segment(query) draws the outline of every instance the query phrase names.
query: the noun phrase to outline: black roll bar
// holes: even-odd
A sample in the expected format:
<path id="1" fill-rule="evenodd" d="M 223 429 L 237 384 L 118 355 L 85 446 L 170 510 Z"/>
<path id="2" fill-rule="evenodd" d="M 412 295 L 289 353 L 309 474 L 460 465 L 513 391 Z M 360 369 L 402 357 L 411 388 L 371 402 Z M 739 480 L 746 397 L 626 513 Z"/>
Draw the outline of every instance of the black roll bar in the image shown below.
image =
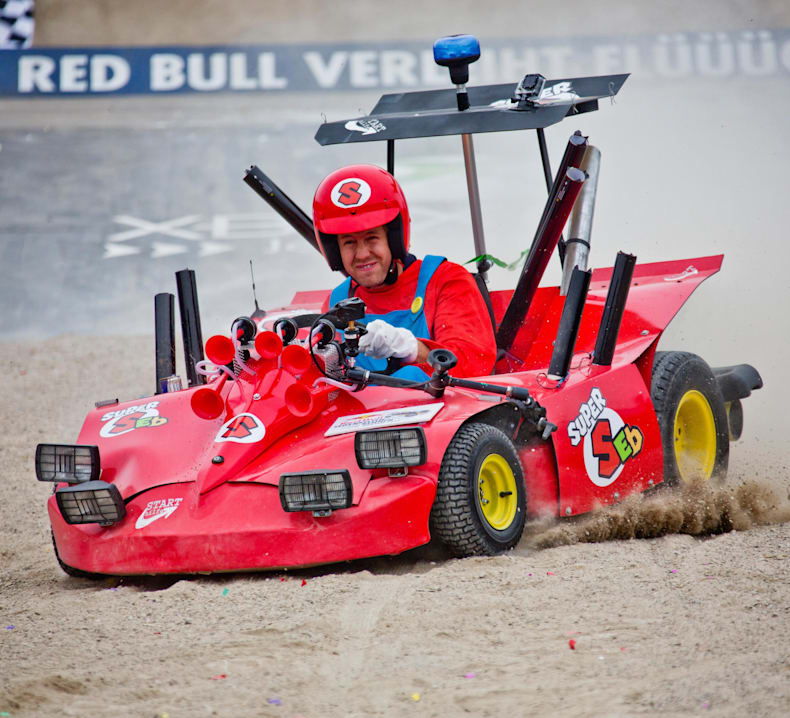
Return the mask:
<path id="1" fill-rule="evenodd" d="M 571 275 L 569 288 L 565 300 L 549 366 L 548 375 L 550 379 L 561 379 L 567 376 L 578 334 L 579 328 L 592 273 L 590 269 L 585 271 L 575 266 Z"/>
<path id="2" fill-rule="evenodd" d="M 195 367 L 196 363 L 204 359 L 202 334 L 194 270 L 185 269 L 175 272 L 179 304 L 185 359 L 185 365 L 189 386 L 201 385 L 205 383 L 205 377 L 198 374 Z"/>
<path id="3" fill-rule="evenodd" d="M 245 182 L 300 234 L 315 249 L 320 252 L 315 236 L 312 221 L 306 213 L 278 187 L 276 183 L 272 180 L 256 165 L 252 165 L 245 173 L 243 178 Z"/>
<path id="4" fill-rule="evenodd" d="M 610 283 L 600 324 L 593 355 L 593 364 L 607 366 L 611 365 L 614 352 L 636 261 L 636 256 L 622 252 L 618 252 Z"/>
<path id="5" fill-rule="evenodd" d="M 496 338 L 498 348 L 509 351 L 522 324 L 548 263 L 550 256 L 558 242 L 571 210 L 585 179 L 585 173 L 575 167 L 568 167 L 564 174 L 558 176 L 555 182 L 556 191 L 549 197 L 544 212 L 544 216 L 539 226 L 512 297 L 498 330 Z"/>
<path id="6" fill-rule="evenodd" d="M 162 380 L 175 374 L 176 361 L 175 356 L 174 307 L 174 295 L 170 293 L 157 293 L 155 297 L 154 309 L 155 327 L 156 394 L 163 393 Z"/>

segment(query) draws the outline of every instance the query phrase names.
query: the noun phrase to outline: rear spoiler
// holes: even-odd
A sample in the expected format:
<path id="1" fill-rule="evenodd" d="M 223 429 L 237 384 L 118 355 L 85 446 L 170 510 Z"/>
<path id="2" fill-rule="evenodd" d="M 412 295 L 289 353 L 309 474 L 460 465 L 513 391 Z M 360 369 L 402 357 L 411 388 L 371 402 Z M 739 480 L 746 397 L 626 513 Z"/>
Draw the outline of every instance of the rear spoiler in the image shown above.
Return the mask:
<path id="1" fill-rule="evenodd" d="M 457 135 L 530 129 L 542 129 L 557 123 L 566 117 L 597 110 L 599 99 L 616 96 L 629 74 L 546 80 L 538 98 L 531 102 L 518 102 L 517 86 L 511 83 L 468 87 L 469 109 L 458 112 L 455 89 L 432 90 L 390 94 L 382 96 L 369 115 L 321 125 L 314 138 L 322 145 L 389 140 L 435 136 Z"/>

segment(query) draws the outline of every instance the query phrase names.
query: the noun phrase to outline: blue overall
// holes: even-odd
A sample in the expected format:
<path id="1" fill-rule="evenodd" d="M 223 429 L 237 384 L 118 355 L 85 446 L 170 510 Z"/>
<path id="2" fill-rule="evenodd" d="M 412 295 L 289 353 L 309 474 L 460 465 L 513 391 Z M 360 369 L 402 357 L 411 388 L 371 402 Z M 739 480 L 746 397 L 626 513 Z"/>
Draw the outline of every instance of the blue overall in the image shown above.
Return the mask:
<path id="1" fill-rule="evenodd" d="M 365 322 L 381 319 L 393 326 L 408 329 L 416 338 L 432 339 L 424 312 L 425 298 L 427 287 L 436 270 L 446 258 L 427 254 L 421 265 L 414 299 L 409 309 L 397 309 L 381 315 L 366 314 L 364 318 Z M 356 361 L 358 367 L 371 371 L 381 372 L 387 369 L 387 359 L 374 359 L 363 354 L 359 354 Z M 424 381 L 430 377 L 414 364 L 401 367 L 392 376 L 409 380 Z M 351 278 L 349 277 L 331 292 L 329 303 L 330 308 L 340 301 L 349 297 Z"/>

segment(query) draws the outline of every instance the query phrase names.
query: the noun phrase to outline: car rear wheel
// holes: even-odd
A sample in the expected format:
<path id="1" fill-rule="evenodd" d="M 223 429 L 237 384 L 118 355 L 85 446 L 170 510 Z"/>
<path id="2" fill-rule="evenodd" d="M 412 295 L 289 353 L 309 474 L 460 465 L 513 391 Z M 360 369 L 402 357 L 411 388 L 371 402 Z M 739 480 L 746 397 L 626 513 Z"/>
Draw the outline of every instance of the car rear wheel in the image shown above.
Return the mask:
<path id="1" fill-rule="evenodd" d="M 526 514 L 526 501 L 523 471 L 514 445 L 507 435 L 496 427 L 481 423 L 471 423 L 461 427 L 451 441 L 443 459 L 438 480 L 437 492 L 431 515 L 431 532 L 458 556 L 493 555 L 509 549 L 517 544 L 523 532 Z"/>
<path id="2" fill-rule="evenodd" d="M 651 386 L 651 396 L 659 423 L 664 454 L 664 480 L 670 487 L 694 481 L 725 477 L 729 453 L 729 425 L 724 401 L 717 382 L 709 366 L 699 356 L 686 352 L 657 352 L 653 367 Z"/>

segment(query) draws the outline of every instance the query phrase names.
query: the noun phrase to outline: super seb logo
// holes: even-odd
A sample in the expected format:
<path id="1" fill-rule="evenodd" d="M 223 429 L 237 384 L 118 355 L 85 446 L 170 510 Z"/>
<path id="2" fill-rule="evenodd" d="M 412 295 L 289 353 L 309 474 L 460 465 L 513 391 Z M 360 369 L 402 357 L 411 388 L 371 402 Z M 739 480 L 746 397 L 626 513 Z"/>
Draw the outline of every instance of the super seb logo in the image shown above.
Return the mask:
<path id="1" fill-rule="evenodd" d="M 643 435 L 639 427 L 627 425 L 617 412 L 606 406 L 606 400 L 598 388 L 593 388 L 587 401 L 581 405 L 577 417 L 567 425 L 567 433 L 572 445 L 577 447 L 583 440 L 583 448 L 585 467 L 589 477 L 594 484 L 600 487 L 607 487 L 616 480 L 629 460 L 640 453 L 643 443 Z"/>
<path id="2" fill-rule="evenodd" d="M 152 401 L 144 404 L 128 407 L 124 409 L 109 412 L 100 417 L 103 424 L 99 433 L 104 438 L 111 438 L 125 434 L 136 429 L 162 426 L 168 422 L 167 418 L 159 415 L 158 407 L 159 401 Z"/>

